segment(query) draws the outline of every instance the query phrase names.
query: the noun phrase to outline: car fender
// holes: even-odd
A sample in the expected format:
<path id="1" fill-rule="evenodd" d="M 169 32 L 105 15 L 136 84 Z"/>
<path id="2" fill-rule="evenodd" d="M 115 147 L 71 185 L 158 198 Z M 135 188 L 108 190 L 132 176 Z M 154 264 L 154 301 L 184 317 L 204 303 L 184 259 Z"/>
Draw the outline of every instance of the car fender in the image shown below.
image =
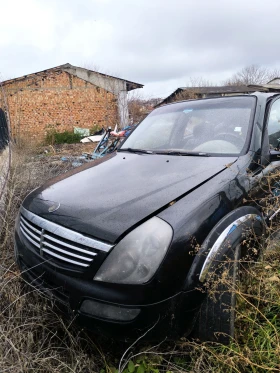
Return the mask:
<path id="1" fill-rule="evenodd" d="M 187 276 L 184 286 L 184 290 L 192 288 L 200 284 L 201 285 L 206 281 L 210 273 L 213 273 L 217 268 L 218 263 L 222 260 L 232 247 L 245 239 L 253 232 L 256 237 L 260 238 L 264 235 L 265 229 L 265 222 L 261 213 L 258 209 L 250 206 L 244 206 L 234 210 L 226 215 L 215 225 L 206 238 L 198 251 Z"/>

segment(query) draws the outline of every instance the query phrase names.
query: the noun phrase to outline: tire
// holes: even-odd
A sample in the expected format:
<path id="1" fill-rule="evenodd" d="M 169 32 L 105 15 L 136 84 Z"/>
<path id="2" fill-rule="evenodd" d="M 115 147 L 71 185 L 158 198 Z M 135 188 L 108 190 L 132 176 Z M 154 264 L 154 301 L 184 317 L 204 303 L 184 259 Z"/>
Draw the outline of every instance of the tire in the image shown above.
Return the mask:
<path id="1" fill-rule="evenodd" d="M 211 278 L 211 286 L 208 285 L 208 289 L 206 297 L 201 306 L 194 328 L 192 337 L 197 338 L 201 341 L 210 341 L 224 344 L 228 344 L 234 336 L 235 308 L 236 304 L 236 289 L 239 279 L 241 251 L 241 246 L 239 243 L 236 247 L 232 247 L 225 257 L 223 262 L 219 267 L 216 272 Z"/>
<path id="2" fill-rule="evenodd" d="M 241 259 L 245 267 L 249 264 L 256 261 L 261 254 L 266 230 L 265 222 L 261 214 L 256 208 L 249 206 L 244 206 L 234 210 L 222 218 L 211 230 L 201 246 L 195 257 L 185 282 L 184 287 L 185 291 L 192 289 L 201 290 L 201 294 L 196 296 L 198 301 L 196 305 L 199 309 L 197 316 L 194 320 L 194 326 L 189 336 L 202 341 L 210 341 L 224 344 L 228 344 L 234 336 L 235 309 L 236 307 L 236 288 L 239 281 L 242 281 L 247 271 L 240 267 Z M 182 304 L 182 310 L 187 305 Z"/>
<path id="3" fill-rule="evenodd" d="M 199 310 L 197 314 L 191 334 L 188 336 L 205 341 L 218 342 L 224 344 L 228 344 L 234 336 L 235 306 L 236 308 L 236 287 L 239 281 L 247 274 L 241 267 L 240 262 L 242 260 L 246 267 L 248 263 L 255 262 L 261 253 L 266 230 L 265 223 L 260 213 L 255 207 L 245 206 L 232 211 L 218 222 L 212 229 L 204 241 L 193 262 L 185 282 L 184 289 L 201 289 Z"/>

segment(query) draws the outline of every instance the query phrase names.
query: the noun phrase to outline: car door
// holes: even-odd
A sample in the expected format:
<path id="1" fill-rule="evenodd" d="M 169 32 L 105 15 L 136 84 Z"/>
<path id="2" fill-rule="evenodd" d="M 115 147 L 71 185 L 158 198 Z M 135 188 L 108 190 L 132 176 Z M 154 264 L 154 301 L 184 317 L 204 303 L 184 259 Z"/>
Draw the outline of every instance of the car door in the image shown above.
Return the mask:
<path id="1" fill-rule="evenodd" d="M 270 220 L 280 212 L 279 206 L 280 188 L 280 96 L 277 96 L 267 104 L 262 143 L 262 169 L 260 181 L 260 189 L 263 193 L 263 197 L 260 203 L 264 209 L 264 213 L 268 216 Z"/>
<path id="2" fill-rule="evenodd" d="M 273 100 L 270 106 L 267 121 L 267 129 L 268 139 L 271 151 L 272 150 L 274 150 L 279 151 L 280 147 L 280 99 L 278 96 L 277 99 Z"/>

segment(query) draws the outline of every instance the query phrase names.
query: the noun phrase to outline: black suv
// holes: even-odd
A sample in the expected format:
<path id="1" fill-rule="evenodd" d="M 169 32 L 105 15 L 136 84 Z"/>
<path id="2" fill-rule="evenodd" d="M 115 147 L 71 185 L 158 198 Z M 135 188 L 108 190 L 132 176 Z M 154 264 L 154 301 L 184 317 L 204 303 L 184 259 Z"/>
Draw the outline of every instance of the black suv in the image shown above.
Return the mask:
<path id="1" fill-rule="evenodd" d="M 267 192 L 273 198 L 278 192 L 277 183 L 268 190 L 263 186 L 266 175 L 275 171 L 280 164 L 278 151 L 280 140 L 280 95 L 275 93 L 257 93 L 248 95 L 187 101 L 166 105 L 155 110 L 140 123 L 116 152 L 99 160 L 82 166 L 50 181 L 27 196 L 20 209 L 15 232 L 15 250 L 17 262 L 25 279 L 52 296 L 74 314 L 81 325 L 124 338 L 135 337 L 150 329 L 151 337 L 187 335 L 193 331 L 202 340 L 215 340 L 226 341 L 233 335 L 235 294 L 228 288 L 215 299 L 209 296 L 206 284 L 214 273 L 222 273 L 223 268 L 228 268 L 232 285 L 237 281 L 240 258 L 249 254 L 245 239 L 254 236 L 254 250 L 264 234 L 266 223 L 276 215 L 277 211 L 266 212 L 261 201 Z M 230 258 L 230 265 L 219 266 L 225 258 Z"/>

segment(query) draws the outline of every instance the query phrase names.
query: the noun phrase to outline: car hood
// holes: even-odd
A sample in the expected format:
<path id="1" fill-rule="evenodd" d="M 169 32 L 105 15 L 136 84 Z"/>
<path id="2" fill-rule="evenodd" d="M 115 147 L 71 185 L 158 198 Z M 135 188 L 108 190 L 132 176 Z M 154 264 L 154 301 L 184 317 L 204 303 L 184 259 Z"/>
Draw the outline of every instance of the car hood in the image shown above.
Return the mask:
<path id="1" fill-rule="evenodd" d="M 92 162 L 50 181 L 46 184 L 32 192 L 25 200 L 23 206 L 37 215 L 84 234 L 93 236 L 104 241 L 113 243 L 140 222 L 155 214 L 168 206 L 173 201 L 185 195 L 225 169 L 229 163 L 233 163 L 236 159 L 232 157 L 213 157 L 158 155 L 154 154 L 134 154 L 123 152 L 106 157 L 101 160 Z"/>

